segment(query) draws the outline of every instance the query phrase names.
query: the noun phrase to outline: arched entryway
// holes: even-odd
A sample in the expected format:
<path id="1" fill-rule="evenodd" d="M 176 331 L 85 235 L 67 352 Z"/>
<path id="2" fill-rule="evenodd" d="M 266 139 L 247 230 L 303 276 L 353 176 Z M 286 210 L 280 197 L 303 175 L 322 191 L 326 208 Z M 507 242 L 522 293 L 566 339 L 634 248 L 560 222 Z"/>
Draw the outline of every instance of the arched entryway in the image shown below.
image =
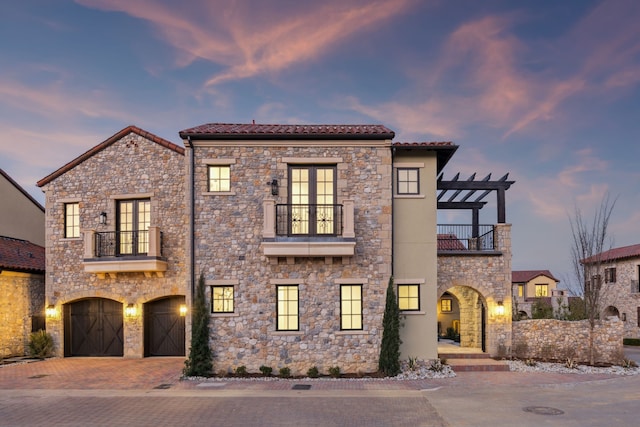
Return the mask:
<path id="1" fill-rule="evenodd" d="M 185 317 L 180 312 L 180 306 L 185 304 L 185 296 L 173 296 L 150 301 L 144 305 L 144 337 L 145 341 L 144 346 L 144 353 L 146 357 L 151 356 L 185 356 Z"/>
<path id="2" fill-rule="evenodd" d="M 604 311 L 603 316 L 606 320 L 607 317 L 616 317 L 620 318 L 620 313 L 618 309 L 614 306 L 608 306 Z"/>
<path id="3" fill-rule="evenodd" d="M 482 352 L 486 351 L 486 324 L 487 318 L 486 303 L 482 295 L 473 288 L 465 286 L 455 286 L 450 288 L 439 297 L 438 304 L 438 326 L 439 338 L 451 339 L 452 334 L 454 343 L 462 349 L 475 349 Z"/>
<path id="4" fill-rule="evenodd" d="M 89 298 L 69 303 L 64 305 L 64 356 L 123 356 L 123 307 L 121 302 L 103 298 Z"/>

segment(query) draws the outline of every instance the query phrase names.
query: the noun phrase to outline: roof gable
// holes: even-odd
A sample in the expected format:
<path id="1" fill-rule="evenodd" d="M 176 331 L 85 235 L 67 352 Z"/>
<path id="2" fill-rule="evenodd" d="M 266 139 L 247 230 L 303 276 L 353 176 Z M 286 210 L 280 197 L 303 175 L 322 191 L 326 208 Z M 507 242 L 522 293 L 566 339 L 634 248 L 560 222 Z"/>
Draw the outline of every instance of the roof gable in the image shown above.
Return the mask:
<path id="1" fill-rule="evenodd" d="M 523 270 L 521 271 L 512 271 L 512 283 L 521 283 L 528 282 L 539 276 L 545 276 L 559 283 L 559 280 L 555 278 L 549 270 Z"/>
<path id="2" fill-rule="evenodd" d="M 394 132 L 382 125 L 361 125 L 355 124 L 329 125 L 325 124 L 315 125 L 293 124 L 244 124 L 210 123 L 183 130 L 179 132 L 180 137 L 184 139 L 190 138 L 195 139 L 391 139 L 395 136 Z"/>
<path id="3" fill-rule="evenodd" d="M 27 241 L 23 240 L 0 236 L 0 270 L 24 271 L 31 272 L 45 272 L 45 248 Z"/>
<path id="4" fill-rule="evenodd" d="M 184 147 L 181 147 L 155 135 L 132 125 L 123 129 L 109 138 L 81 155 L 46 177 L 37 182 L 37 186 L 42 187 L 72 169 L 93 156 L 131 133 L 135 133 L 149 140 L 184 156 L 185 151 Z"/>
<path id="5" fill-rule="evenodd" d="M 0 175 L 3 177 L 19 191 L 29 200 L 34 204 L 43 212 L 45 211 L 45 208 L 36 200 L 25 190 L 15 181 L 6 173 L 0 168 Z"/>

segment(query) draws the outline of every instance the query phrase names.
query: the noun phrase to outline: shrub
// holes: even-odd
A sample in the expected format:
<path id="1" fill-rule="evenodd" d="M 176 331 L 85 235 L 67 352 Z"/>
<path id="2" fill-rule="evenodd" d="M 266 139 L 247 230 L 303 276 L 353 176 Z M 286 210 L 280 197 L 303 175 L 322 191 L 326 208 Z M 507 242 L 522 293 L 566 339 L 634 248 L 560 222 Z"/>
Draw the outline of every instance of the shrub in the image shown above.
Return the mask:
<path id="1" fill-rule="evenodd" d="M 243 366 L 238 366 L 235 370 L 236 375 L 242 377 L 247 376 L 248 374 L 246 366 L 242 365 Z"/>
<path id="2" fill-rule="evenodd" d="M 408 357 L 408 366 L 409 370 L 414 371 L 417 367 L 418 362 L 418 358 L 416 357 L 410 357 L 412 356 Z"/>
<path id="3" fill-rule="evenodd" d="M 540 298 L 535 301 L 532 306 L 532 319 L 550 319 L 554 317 L 553 309 L 551 303 L 544 299 Z"/>
<path id="4" fill-rule="evenodd" d="M 196 376 L 209 377 L 213 375 L 213 355 L 209 343 L 209 321 L 210 317 L 205 299 L 205 282 L 204 275 L 201 273 L 196 289 L 196 293 L 193 300 L 192 317 L 192 337 L 190 350 L 188 359 L 185 361 L 184 376 Z"/>
<path id="5" fill-rule="evenodd" d="M 319 371 L 317 367 L 316 366 L 312 366 L 314 367 L 309 368 L 307 372 L 307 376 L 310 378 L 318 378 L 319 376 Z"/>
<path id="6" fill-rule="evenodd" d="M 272 368 L 268 366 L 262 365 L 259 369 L 262 374 L 267 377 L 271 375 L 272 371 Z"/>
<path id="7" fill-rule="evenodd" d="M 637 368 L 638 366 L 638 364 L 633 360 L 629 360 L 631 359 L 623 358 L 621 362 L 621 366 L 626 369 Z"/>
<path id="8" fill-rule="evenodd" d="M 280 377 L 284 378 L 288 378 L 291 376 L 291 372 L 290 368 L 285 366 L 279 369 Z"/>
<path id="9" fill-rule="evenodd" d="M 523 361 L 526 366 L 533 367 L 537 366 L 537 361 L 533 359 L 529 358 Z"/>
<path id="10" fill-rule="evenodd" d="M 382 339 L 379 358 L 379 370 L 388 376 L 394 376 L 399 374 L 401 370 L 400 363 L 400 317 L 399 310 L 395 294 L 393 277 L 390 277 L 388 284 L 386 295 L 386 303 L 383 318 L 383 328 Z"/>
<path id="11" fill-rule="evenodd" d="M 623 345 L 636 346 L 640 346 L 640 339 L 638 338 L 624 338 L 623 341 Z"/>
<path id="12" fill-rule="evenodd" d="M 438 359 L 440 358 L 433 360 L 430 364 L 429 370 L 433 371 L 434 372 L 441 372 L 445 369 L 446 363 L 446 359 Z"/>
<path id="13" fill-rule="evenodd" d="M 577 369 L 578 367 L 578 363 L 576 359 L 572 357 L 568 357 L 565 362 L 565 366 L 570 369 Z"/>
<path id="14" fill-rule="evenodd" d="M 36 332 L 31 333 L 29 337 L 29 342 L 28 346 L 30 355 L 37 358 L 43 359 L 49 357 L 53 356 L 54 344 L 53 339 L 51 335 L 45 331 L 41 329 Z"/>
<path id="15" fill-rule="evenodd" d="M 339 366 L 333 366 L 328 369 L 330 376 L 334 378 L 339 378 L 341 373 L 340 368 Z"/>

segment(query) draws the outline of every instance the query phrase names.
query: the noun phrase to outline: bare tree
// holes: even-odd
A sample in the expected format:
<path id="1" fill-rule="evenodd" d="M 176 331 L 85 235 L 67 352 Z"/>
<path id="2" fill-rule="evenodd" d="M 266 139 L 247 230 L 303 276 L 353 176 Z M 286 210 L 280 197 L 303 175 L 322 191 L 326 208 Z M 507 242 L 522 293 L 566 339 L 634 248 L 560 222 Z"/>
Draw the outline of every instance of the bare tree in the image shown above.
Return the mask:
<path id="1" fill-rule="evenodd" d="M 594 342 L 594 330 L 602 310 L 601 306 L 605 296 L 606 288 L 603 288 L 603 266 L 607 261 L 605 252 L 612 248 L 612 239 L 608 233 L 609 222 L 616 200 L 611 201 L 609 195 L 605 194 L 600 204 L 596 209 L 592 220 L 585 219 L 580 209 L 576 205 L 573 217 L 569 218 L 572 234 L 571 257 L 576 280 L 571 290 L 576 294 L 582 296 L 584 301 L 586 316 L 589 323 L 589 365 L 595 365 Z"/>

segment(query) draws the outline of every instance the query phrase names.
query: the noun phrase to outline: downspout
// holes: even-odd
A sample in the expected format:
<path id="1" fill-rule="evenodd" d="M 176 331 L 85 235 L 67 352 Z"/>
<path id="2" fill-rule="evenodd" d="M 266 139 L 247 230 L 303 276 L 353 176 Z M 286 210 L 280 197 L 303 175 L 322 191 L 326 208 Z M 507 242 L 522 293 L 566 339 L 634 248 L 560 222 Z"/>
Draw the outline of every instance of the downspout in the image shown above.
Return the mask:
<path id="1" fill-rule="evenodd" d="M 395 158 L 395 154 L 396 150 L 392 142 L 391 149 L 392 160 L 391 165 L 391 205 L 392 211 L 391 218 L 392 222 L 391 227 L 391 276 L 394 277 L 394 269 L 395 261 L 394 252 L 395 248 L 394 233 L 395 224 L 394 189 L 394 170 L 393 163 Z"/>
<path id="2" fill-rule="evenodd" d="M 189 235 L 190 241 L 190 265 L 191 295 L 191 299 L 192 303 L 195 291 L 195 166 L 194 147 L 190 136 L 187 137 L 187 142 L 190 148 L 190 176 L 189 180 L 190 192 L 190 231 Z"/>

